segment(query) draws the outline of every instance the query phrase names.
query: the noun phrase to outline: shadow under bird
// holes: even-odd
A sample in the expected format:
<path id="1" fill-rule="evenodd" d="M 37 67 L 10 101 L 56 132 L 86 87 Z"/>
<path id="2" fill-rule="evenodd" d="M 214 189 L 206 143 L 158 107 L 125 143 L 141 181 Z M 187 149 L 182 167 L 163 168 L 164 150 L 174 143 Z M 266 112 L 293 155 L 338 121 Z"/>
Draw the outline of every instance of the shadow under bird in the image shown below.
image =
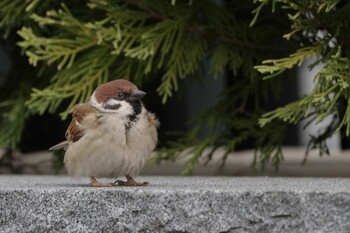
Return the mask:
<path id="1" fill-rule="evenodd" d="M 137 182 L 132 178 L 138 175 L 144 166 L 147 159 L 156 146 L 157 142 L 157 129 L 159 123 L 155 116 L 144 107 L 141 100 L 146 94 L 146 93 L 138 89 L 136 85 L 129 81 L 121 79 L 117 79 L 98 86 L 90 98 L 88 102 L 76 105 L 71 109 L 72 120 L 65 134 L 66 140 L 48 149 L 53 150 L 65 149 L 64 163 L 69 175 L 82 176 L 90 176 L 90 186 L 95 187 L 124 186 L 143 186 L 149 184 L 146 182 Z M 113 183 L 101 183 L 96 178 L 116 178 L 120 176 L 125 176 L 127 181 L 118 180 Z"/>

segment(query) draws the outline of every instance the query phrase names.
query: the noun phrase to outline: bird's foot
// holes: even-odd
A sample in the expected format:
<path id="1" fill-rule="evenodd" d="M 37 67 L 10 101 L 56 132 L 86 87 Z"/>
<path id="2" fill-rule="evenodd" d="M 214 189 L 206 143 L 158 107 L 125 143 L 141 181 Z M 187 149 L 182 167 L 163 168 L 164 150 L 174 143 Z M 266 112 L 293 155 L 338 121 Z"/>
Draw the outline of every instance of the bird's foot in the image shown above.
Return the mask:
<path id="1" fill-rule="evenodd" d="M 127 175 L 127 177 L 126 175 L 127 181 L 118 180 L 114 182 L 115 185 L 120 186 L 147 186 L 150 184 L 147 182 L 136 182 L 131 176 Z"/>
<path id="2" fill-rule="evenodd" d="M 90 177 L 90 186 L 93 187 L 108 187 L 115 186 L 115 183 L 102 183 L 98 181 L 97 180 L 95 177 Z"/>
<path id="3" fill-rule="evenodd" d="M 114 182 L 115 185 L 120 186 L 146 186 L 150 184 L 147 182 L 140 182 L 132 181 L 134 182 L 126 181 L 118 180 Z"/>

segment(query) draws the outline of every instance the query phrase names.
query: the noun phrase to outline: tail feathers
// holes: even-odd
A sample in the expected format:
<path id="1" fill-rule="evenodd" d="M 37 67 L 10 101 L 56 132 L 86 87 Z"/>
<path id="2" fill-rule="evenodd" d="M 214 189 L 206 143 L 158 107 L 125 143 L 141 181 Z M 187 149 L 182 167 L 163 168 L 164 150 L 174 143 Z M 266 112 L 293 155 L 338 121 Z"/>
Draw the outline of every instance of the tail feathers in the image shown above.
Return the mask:
<path id="1" fill-rule="evenodd" d="M 58 150 L 63 148 L 65 151 L 68 145 L 68 141 L 64 141 L 60 143 L 53 146 L 49 148 L 49 151 L 53 151 Z"/>

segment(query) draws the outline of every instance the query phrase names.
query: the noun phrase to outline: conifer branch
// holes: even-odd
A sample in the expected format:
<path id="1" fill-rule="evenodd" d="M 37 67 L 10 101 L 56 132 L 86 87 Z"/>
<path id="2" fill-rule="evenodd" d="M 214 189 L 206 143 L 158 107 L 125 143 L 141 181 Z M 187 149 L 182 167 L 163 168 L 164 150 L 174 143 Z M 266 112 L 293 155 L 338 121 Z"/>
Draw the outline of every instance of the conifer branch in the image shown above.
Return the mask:
<path id="1" fill-rule="evenodd" d="M 157 91 L 164 103 L 181 89 L 183 81 L 192 77 L 201 78 L 201 72 L 205 71 L 218 78 L 230 73 L 230 86 L 224 91 L 216 104 L 193 122 L 193 128 L 177 141 L 170 143 L 170 149 L 162 150 L 157 159 L 170 160 L 185 156 L 187 151 L 188 164 L 185 173 L 191 173 L 200 159 L 205 158 L 208 162 L 217 148 L 225 147 L 221 166 L 231 153 L 240 148 L 244 143 L 253 142 L 256 150 L 253 166 L 263 168 L 270 163 L 277 167 L 283 160 L 281 147 L 288 125 L 297 123 L 304 119 L 314 123 L 322 122 L 327 116 L 332 116 L 334 120 L 320 135 L 312 135 L 309 148 L 317 148 L 326 153 L 326 138 L 335 132 L 342 130 L 349 136 L 350 130 L 349 58 L 350 54 L 348 28 L 350 3 L 338 0 L 311 1 L 293 0 L 269 0 L 231 1 L 224 6 L 208 0 L 201 1 L 113 0 L 92 0 L 85 2 L 68 1 L 63 4 L 55 1 L 38 1 L 4 0 L 0 5 L 0 29 L 8 35 L 17 31 L 21 39 L 18 44 L 36 71 L 35 75 L 29 76 L 22 83 L 27 83 L 24 90 L 17 95 L 0 94 L 0 144 L 15 146 L 20 139 L 25 120 L 31 114 L 55 113 L 64 100 L 71 102 L 61 114 L 64 119 L 69 109 L 76 103 L 86 101 L 96 86 L 111 79 L 120 78 L 131 79 L 137 83 L 143 83 L 159 78 Z M 283 91 L 280 79 L 270 79 L 298 66 L 310 57 L 317 57 L 311 68 L 322 61 L 325 65 L 315 78 L 315 87 L 311 94 L 267 113 L 266 107 Z M 207 129 L 208 137 L 204 140 L 198 139 L 202 129 Z M 254 12 L 251 18 L 247 12 Z M 203 69 L 204 64 L 210 68 Z"/>
<path id="2" fill-rule="evenodd" d="M 226 43 L 235 45 L 236 46 L 240 46 L 257 49 L 268 50 L 282 50 L 278 47 L 274 46 L 262 45 L 254 43 L 247 41 L 243 41 L 239 39 L 232 36 L 231 37 L 214 35 L 208 33 L 208 32 L 204 31 L 197 27 L 193 26 L 187 26 L 186 31 L 190 32 L 203 37 L 207 38 L 211 40 L 214 39 L 214 40 Z M 147 8 L 147 6 L 143 4 L 138 0 L 126 0 L 128 3 L 139 8 L 139 9 L 144 11 L 148 13 L 150 17 L 160 20 L 170 20 L 172 19 L 154 10 Z"/>

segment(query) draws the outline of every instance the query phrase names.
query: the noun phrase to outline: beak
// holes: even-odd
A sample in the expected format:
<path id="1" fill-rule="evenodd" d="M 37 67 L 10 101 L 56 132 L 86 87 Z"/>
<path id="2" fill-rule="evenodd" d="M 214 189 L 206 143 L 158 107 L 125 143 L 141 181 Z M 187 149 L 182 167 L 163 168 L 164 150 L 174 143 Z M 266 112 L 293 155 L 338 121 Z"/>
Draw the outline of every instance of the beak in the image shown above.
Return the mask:
<path id="1" fill-rule="evenodd" d="M 146 93 L 140 90 L 136 90 L 132 92 L 130 96 L 130 100 L 135 101 L 141 100 L 146 94 Z"/>

